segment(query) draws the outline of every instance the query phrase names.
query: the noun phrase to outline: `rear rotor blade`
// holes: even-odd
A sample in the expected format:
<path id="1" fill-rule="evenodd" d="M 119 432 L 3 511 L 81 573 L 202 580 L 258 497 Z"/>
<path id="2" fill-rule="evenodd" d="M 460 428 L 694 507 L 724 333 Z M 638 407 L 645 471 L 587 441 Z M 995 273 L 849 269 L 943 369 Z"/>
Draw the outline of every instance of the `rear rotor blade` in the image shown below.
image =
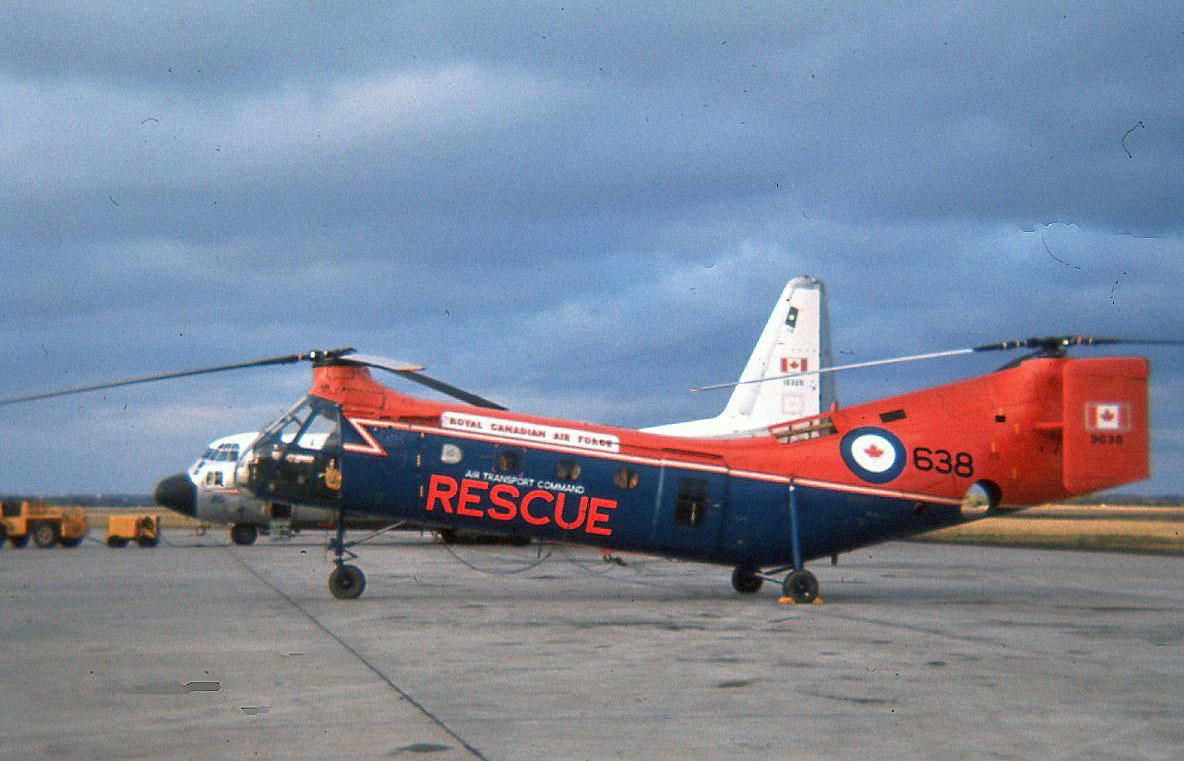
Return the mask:
<path id="1" fill-rule="evenodd" d="M 972 348 L 976 352 L 1010 350 L 1020 348 L 1030 348 L 1054 351 L 1061 351 L 1073 346 L 1126 345 L 1153 345 L 1184 346 L 1184 340 L 1174 339 L 1151 339 L 1104 337 L 1070 335 L 1062 336 L 1033 337 L 981 345 Z"/>
<path id="2" fill-rule="evenodd" d="M 757 378 L 745 381 L 715 384 L 691 389 L 694 394 L 703 391 L 715 390 L 749 384 L 812 375 L 818 375 L 852 369 L 907 362 L 969 354 L 978 350 L 971 348 L 946 351 L 853 363 L 835 366 L 802 372 L 798 372 L 764 378 Z"/>
<path id="3" fill-rule="evenodd" d="M 1063 355 L 1067 348 L 1075 346 L 1124 345 L 1147 345 L 1184 346 L 1184 339 L 1139 339 L 1069 335 L 1063 336 L 1029 337 L 1025 339 L 1011 340 L 960 349 L 853 363 L 744 381 L 714 384 L 691 389 L 692 393 L 735 387 L 741 385 L 830 373 L 859 368 L 926 360 L 984 352 L 1001 351 L 1029 348 L 1055 355 Z"/>
<path id="4" fill-rule="evenodd" d="M 44 392 L 0 398 L 0 406 L 46 399 L 128 386 L 256 367 L 289 364 L 305 361 L 317 362 L 340 357 L 353 351 L 351 347 L 327 350 L 317 350 L 300 354 L 293 354 L 216 366 L 146 375 L 120 380 L 86 385 Z"/>

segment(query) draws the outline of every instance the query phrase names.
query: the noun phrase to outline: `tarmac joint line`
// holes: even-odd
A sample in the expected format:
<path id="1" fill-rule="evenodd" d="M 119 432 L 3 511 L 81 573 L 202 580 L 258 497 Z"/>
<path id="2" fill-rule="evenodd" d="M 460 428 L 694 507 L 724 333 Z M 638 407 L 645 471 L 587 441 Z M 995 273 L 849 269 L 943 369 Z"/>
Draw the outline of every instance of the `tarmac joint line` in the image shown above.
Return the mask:
<path id="1" fill-rule="evenodd" d="M 400 687 L 388 676 L 290 596 L 258 572 L 241 558 L 239 554 L 227 548 L 228 553 L 253 576 L 286 601 L 375 675 L 402 699 L 409 703 L 456 741 L 470 754 L 481 761 L 490 761 L 481 751 L 467 741 L 412 696 Z"/>

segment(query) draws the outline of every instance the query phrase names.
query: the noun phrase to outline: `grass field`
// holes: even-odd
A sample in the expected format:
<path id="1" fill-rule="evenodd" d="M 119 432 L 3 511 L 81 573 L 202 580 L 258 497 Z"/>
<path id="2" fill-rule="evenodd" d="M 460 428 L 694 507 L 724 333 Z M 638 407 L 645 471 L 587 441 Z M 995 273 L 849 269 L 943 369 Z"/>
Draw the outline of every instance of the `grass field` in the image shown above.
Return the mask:
<path id="1" fill-rule="evenodd" d="M 1097 506 L 1057 506 L 1041 507 L 1026 511 L 974 521 L 916 536 L 919 541 L 971 544 L 982 544 L 1184 555 L 1184 508 L 1136 508 Z"/>

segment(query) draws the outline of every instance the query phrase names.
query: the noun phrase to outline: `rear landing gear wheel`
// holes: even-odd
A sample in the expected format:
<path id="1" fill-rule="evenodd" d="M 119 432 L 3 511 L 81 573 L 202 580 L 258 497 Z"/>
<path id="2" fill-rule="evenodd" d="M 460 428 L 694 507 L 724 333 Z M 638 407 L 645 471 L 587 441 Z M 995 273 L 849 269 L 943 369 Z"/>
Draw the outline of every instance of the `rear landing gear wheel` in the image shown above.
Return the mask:
<path id="1" fill-rule="evenodd" d="M 750 565 L 742 565 L 736 567 L 733 572 L 731 582 L 735 591 L 742 594 L 755 594 L 760 590 L 763 584 L 763 579 L 758 576 L 759 570 L 756 566 Z"/>
<path id="2" fill-rule="evenodd" d="M 365 588 L 365 577 L 360 568 L 346 564 L 337 566 L 332 572 L 328 581 L 329 590 L 336 599 L 356 599 L 361 596 Z"/>
<path id="3" fill-rule="evenodd" d="M 808 604 L 813 602 L 817 599 L 819 591 L 819 585 L 816 577 L 809 571 L 803 569 L 791 571 L 783 582 L 783 595 L 792 599 L 795 604 Z"/>
<path id="4" fill-rule="evenodd" d="M 231 529 L 230 533 L 231 541 L 237 545 L 249 545 L 254 543 L 257 538 L 258 532 L 255 526 L 244 524 L 235 524 Z"/>

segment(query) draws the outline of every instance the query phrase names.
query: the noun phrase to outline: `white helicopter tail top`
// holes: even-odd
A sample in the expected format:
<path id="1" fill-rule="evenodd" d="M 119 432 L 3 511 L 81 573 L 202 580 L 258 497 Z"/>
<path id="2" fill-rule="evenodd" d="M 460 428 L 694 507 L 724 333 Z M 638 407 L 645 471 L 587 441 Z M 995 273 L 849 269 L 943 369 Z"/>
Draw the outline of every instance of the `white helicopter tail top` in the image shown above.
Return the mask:
<path id="1" fill-rule="evenodd" d="M 824 284 L 817 278 L 804 276 L 791 279 L 783 289 L 740 377 L 742 382 L 829 366 L 831 362 L 829 323 Z M 804 377 L 741 385 L 735 388 L 723 412 L 715 418 L 652 427 L 643 430 L 666 435 L 688 437 L 722 437 L 760 431 L 777 423 L 818 414 L 832 406 L 834 399 L 832 375 L 810 375 Z"/>

